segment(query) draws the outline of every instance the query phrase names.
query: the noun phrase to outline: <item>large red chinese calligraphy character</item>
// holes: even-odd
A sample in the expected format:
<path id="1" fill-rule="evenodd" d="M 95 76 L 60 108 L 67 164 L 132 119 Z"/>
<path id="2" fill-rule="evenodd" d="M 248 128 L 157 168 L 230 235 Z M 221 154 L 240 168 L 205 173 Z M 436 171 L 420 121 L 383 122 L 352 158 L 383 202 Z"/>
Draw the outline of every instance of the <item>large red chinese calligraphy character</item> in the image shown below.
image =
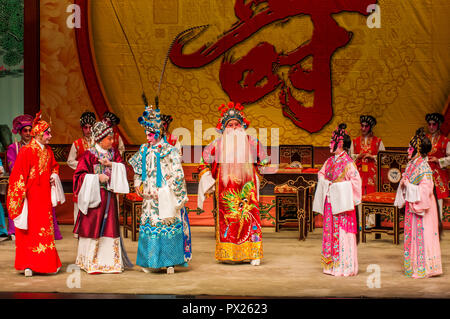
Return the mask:
<path id="1" fill-rule="evenodd" d="M 200 68 L 212 62 L 239 43 L 246 40 L 259 30 L 275 22 L 285 21 L 290 18 L 299 15 L 309 15 L 314 26 L 313 35 L 309 42 L 288 53 L 279 53 L 274 46 L 266 42 L 262 42 L 252 49 L 243 57 L 233 62 L 226 54 L 222 61 L 219 77 L 223 88 L 231 100 L 245 104 L 254 103 L 281 86 L 280 101 L 283 108 L 283 114 L 289 118 L 299 127 L 311 133 L 318 131 L 331 120 L 333 115 L 332 99 L 331 58 L 336 51 L 350 43 L 352 33 L 339 26 L 331 15 L 343 12 L 356 12 L 367 16 L 368 5 L 375 4 L 378 0 L 323 0 L 319 1 L 303 0 L 235 0 L 235 15 L 239 20 L 212 45 L 205 45 L 195 52 L 188 54 L 183 53 L 184 46 L 195 39 L 198 34 L 195 30 L 186 33 L 174 42 L 170 55 L 171 62 L 182 68 Z M 292 88 L 315 93 L 312 107 L 306 107 L 292 95 L 291 87 L 277 74 L 279 66 L 290 66 L 288 77 Z M 312 70 L 302 69 L 301 62 L 312 56 Z M 265 6 L 263 10 L 255 10 L 261 6 Z"/>

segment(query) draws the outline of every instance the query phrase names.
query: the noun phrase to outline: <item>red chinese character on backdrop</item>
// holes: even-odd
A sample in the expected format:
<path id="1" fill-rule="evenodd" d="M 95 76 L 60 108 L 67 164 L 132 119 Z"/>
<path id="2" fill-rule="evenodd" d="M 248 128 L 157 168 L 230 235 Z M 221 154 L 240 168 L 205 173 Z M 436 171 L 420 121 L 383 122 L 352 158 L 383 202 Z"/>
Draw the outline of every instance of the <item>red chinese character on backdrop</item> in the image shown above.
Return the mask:
<path id="1" fill-rule="evenodd" d="M 322 0 L 318 1 L 304 0 L 235 0 L 235 15 L 239 20 L 212 45 L 205 45 L 195 52 L 188 54 L 183 53 L 184 46 L 195 39 L 198 34 L 193 29 L 174 41 L 170 55 L 171 62 L 182 68 L 200 68 L 212 62 L 224 54 L 219 76 L 223 89 L 232 101 L 248 104 L 254 103 L 281 86 L 280 101 L 283 108 L 283 114 L 289 118 L 299 127 L 311 133 L 320 131 L 333 117 L 332 98 L 331 59 L 336 50 L 345 46 L 350 42 L 352 34 L 337 24 L 331 15 L 343 12 L 355 12 L 368 16 L 367 8 L 378 0 Z M 257 31 L 275 22 L 281 22 L 298 15 L 309 15 L 314 26 L 313 35 L 309 42 L 288 53 L 279 53 L 271 43 L 263 42 L 252 49 L 243 57 L 234 61 L 225 53 L 236 45 L 249 38 Z M 312 107 L 306 107 L 292 95 L 291 89 L 277 73 L 280 66 L 290 66 L 288 77 L 292 88 L 315 93 Z M 302 69 L 301 61 L 312 56 L 312 70 Z M 264 10 L 258 10 L 263 4 Z"/>

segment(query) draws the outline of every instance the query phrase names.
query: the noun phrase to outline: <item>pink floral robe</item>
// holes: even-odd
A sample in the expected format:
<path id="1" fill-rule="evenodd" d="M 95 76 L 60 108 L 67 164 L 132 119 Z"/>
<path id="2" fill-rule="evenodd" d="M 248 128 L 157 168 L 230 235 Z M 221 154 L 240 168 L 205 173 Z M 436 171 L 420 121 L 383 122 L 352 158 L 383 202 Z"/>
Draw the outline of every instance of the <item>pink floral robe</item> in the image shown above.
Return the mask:
<path id="1" fill-rule="evenodd" d="M 355 209 L 337 214 L 333 215 L 331 206 L 328 195 L 325 200 L 323 215 L 323 232 L 322 255 L 322 264 L 324 273 L 336 276 L 352 276 L 358 274 L 357 245 L 356 239 L 357 229 L 357 222 Z M 327 160 L 318 174 L 320 179 L 323 178 L 333 183 L 346 181 L 350 181 L 352 186 L 354 206 L 358 205 L 361 201 L 362 183 L 361 178 L 353 161 L 347 153 L 343 151 L 340 155 L 331 157 Z"/>
<path id="2" fill-rule="evenodd" d="M 418 186 L 419 201 L 411 202 L 406 201 L 405 208 L 404 239 L 404 270 L 406 276 L 416 278 L 425 278 L 439 275 L 443 273 L 442 269 L 438 225 L 437 205 L 433 191 L 433 173 L 428 163 L 427 158 L 423 158 L 419 156 L 408 163 L 404 173 L 410 184 Z"/>

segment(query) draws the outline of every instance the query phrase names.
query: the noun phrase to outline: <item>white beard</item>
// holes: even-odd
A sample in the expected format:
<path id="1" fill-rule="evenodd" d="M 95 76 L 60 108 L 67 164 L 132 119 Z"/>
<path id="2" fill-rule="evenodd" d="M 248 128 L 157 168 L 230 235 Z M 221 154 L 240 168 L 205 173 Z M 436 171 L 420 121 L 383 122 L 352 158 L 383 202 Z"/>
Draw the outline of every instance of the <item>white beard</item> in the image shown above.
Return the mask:
<path id="1" fill-rule="evenodd" d="M 233 178 L 234 181 L 242 184 L 253 179 L 253 164 L 256 157 L 256 149 L 252 150 L 248 141 L 248 136 L 243 128 L 239 128 L 237 129 L 225 129 L 221 141 L 219 156 L 219 161 L 221 172 L 221 178 L 224 185 L 227 185 L 229 181 Z"/>

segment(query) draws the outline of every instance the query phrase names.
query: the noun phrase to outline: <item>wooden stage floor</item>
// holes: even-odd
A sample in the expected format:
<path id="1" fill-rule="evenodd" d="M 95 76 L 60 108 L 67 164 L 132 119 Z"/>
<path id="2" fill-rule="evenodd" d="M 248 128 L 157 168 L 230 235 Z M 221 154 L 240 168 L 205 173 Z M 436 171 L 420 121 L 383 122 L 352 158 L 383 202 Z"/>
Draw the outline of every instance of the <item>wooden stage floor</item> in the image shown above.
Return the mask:
<path id="1" fill-rule="evenodd" d="M 445 231 L 441 246 L 444 275 L 435 278 L 425 279 L 413 279 L 405 277 L 402 272 L 403 243 L 397 246 L 393 245 L 389 236 L 383 235 L 382 240 L 375 240 L 370 235 L 367 242 L 358 245 L 359 276 L 344 278 L 325 275 L 321 271 L 320 260 L 322 229 L 317 229 L 304 241 L 297 241 L 297 231 L 284 231 L 276 233 L 273 228 L 263 228 L 264 257 L 260 266 L 245 264 L 230 265 L 217 263 L 214 258 L 214 227 L 192 227 L 193 258 L 188 268 L 178 267 L 174 275 L 168 275 L 163 272 L 146 274 L 137 266 L 120 274 L 89 275 L 80 271 L 79 288 L 68 285 L 74 273 L 67 272 L 70 265 L 74 263 L 77 249 L 77 240 L 71 235 L 72 227 L 68 225 L 60 225 L 64 239 L 55 242 L 63 265 L 61 271 L 56 275 L 36 275 L 28 279 L 14 270 L 14 241 L 0 241 L 0 296 L 26 297 L 26 295 L 10 293 L 58 293 L 63 296 L 76 298 L 93 294 L 101 294 L 106 298 L 115 298 L 112 296 L 137 295 L 177 297 L 175 296 L 196 296 L 205 299 L 209 296 L 295 298 L 450 298 L 450 231 Z M 128 254 L 132 261 L 136 262 L 137 243 L 127 237 L 125 244 Z M 370 288 L 368 284 L 374 273 L 368 270 L 377 268 L 380 272 L 380 288 Z"/>

